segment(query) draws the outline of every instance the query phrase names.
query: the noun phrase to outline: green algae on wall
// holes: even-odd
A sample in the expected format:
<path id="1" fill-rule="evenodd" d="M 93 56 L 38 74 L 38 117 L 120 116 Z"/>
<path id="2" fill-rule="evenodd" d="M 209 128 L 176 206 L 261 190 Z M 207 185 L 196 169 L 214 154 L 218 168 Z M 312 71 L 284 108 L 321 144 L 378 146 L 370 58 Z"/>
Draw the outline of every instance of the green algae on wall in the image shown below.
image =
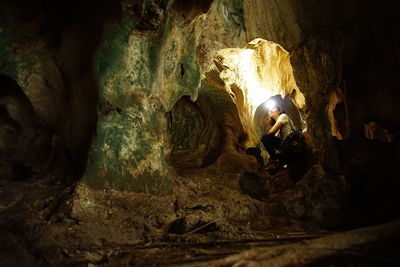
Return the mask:
<path id="1" fill-rule="evenodd" d="M 158 194 L 167 194 L 172 192 L 172 177 L 164 157 L 170 153 L 169 134 L 166 112 L 182 95 L 190 95 L 193 99 L 197 94 L 197 89 L 200 83 L 200 75 L 198 65 L 196 61 L 194 36 L 188 37 L 187 30 L 179 23 L 167 18 L 165 22 L 156 33 L 148 35 L 137 34 L 125 26 L 113 26 L 106 29 L 102 43 L 95 56 L 96 73 L 99 81 L 99 95 L 97 132 L 90 151 L 87 169 L 81 182 L 95 188 L 114 188 L 120 190 Z M 182 75 L 182 66 L 184 66 L 184 75 Z"/>
<path id="2" fill-rule="evenodd" d="M 181 21 L 168 18 L 162 30 L 157 36 L 154 36 L 150 51 L 151 65 L 156 67 L 152 77 L 153 94 L 158 96 L 166 112 L 171 110 L 176 101 L 185 95 L 189 96 L 192 100 L 196 99 L 201 80 L 200 69 L 196 56 L 196 42 L 195 35 L 193 31 L 193 25 L 186 25 Z"/>
<path id="3" fill-rule="evenodd" d="M 107 29 L 114 32 L 105 35 L 105 39 L 96 56 L 97 75 L 99 79 L 99 97 L 97 134 L 91 149 L 89 159 L 87 171 L 82 182 L 97 188 L 116 188 L 122 190 L 127 190 L 160 194 L 169 192 L 171 187 L 171 180 L 166 170 L 165 162 L 159 158 L 163 149 L 162 140 L 150 134 L 154 131 L 153 127 L 159 126 L 157 122 L 150 123 L 149 119 L 154 111 L 149 108 L 148 97 L 150 93 L 150 71 L 148 65 L 148 51 L 147 47 L 148 37 L 130 38 L 126 40 L 123 28 L 117 28 Z M 158 179 L 154 178 L 158 175 Z"/>

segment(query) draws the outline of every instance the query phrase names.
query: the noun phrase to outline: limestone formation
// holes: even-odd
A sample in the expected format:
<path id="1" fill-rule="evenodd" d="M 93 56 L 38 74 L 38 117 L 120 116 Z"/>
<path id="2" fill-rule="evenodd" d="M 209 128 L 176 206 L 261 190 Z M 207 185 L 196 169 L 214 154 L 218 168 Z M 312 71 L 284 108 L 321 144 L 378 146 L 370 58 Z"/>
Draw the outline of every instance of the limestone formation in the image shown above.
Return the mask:
<path id="1" fill-rule="evenodd" d="M 399 187 L 399 134 L 400 130 L 399 93 L 399 2 L 393 0 L 383 1 L 361 0 L 349 1 L 245 0 L 210 0 L 197 2 L 180 0 L 20 1 L 5 0 L 0 3 L 0 219 L 2 242 L 15 250 L 15 264 L 49 265 L 104 264 L 135 264 L 134 255 L 122 250 L 123 246 L 145 246 L 152 243 L 211 242 L 218 240 L 241 242 L 282 233 L 302 232 L 307 239 L 309 231 L 320 234 L 322 230 L 344 230 L 387 222 L 398 218 Z M 269 98 L 277 101 L 303 132 L 306 142 L 304 155 L 272 175 L 264 170 L 269 158 L 259 140 L 268 129 L 265 103 Z M 386 235 L 381 237 L 385 245 L 390 244 Z M 12 265 L 12 258 L 4 257 L 6 264 Z"/>

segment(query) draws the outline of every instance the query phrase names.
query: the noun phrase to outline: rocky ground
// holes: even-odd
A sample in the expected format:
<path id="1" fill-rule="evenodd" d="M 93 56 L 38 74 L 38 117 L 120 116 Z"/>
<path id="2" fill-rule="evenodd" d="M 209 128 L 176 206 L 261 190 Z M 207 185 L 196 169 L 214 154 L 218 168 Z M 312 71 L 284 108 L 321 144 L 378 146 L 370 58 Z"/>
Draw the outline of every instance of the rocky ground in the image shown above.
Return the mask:
<path id="1" fill-rule="evenodd" d="M 327 174 L 321 166 L 315 165 L 299 182 L 291 178 L 289 169 L 282 169 L 273 175 L 241 174 L 228 179 L 214 176 L 204 177 L 178 177 L 173 195 L 159 196 L 108 190 L 94 190 L 86 186 L 65 180 L 61 181 L 49 176 L 41 180 L 32 179 L 25 181 L 2 183 L 1 188 L 0 218 L 1 228 L 2 266 L 52 266 L 57 265 L 80 266 L 120 266 L 126 264 L 134 266 L 150 266 L 171 265 L 204 266 L 215 260 L 249 249 L 258 248 L 248 255 L 253 255 L 249 261 L 246 253 L 214 264 L 218 266 L 229 266 L 244 259 L 246 263 L 259 261 L 263 264 L 270 259 L 275 252 L 281 256 L 283 264 L 287 261 L 284 257 L 292 250 L 297 251 L 296 261 L 288 261 L 294 264 L 312 263 L 317 259 L 330 263 L 330 257 L 334 256 L 334 261 L 370 263 L 400 263 L 386 247 L 399 233 L 398 223 L 381 228 L 366 230 L 360 234 L 341 234 L 336 237 L 327 231 L 342 213 L 342 206 L 338 200 L 341 194 L 345 193 L 345 181 L 341 178 Z M 307 250 L 315 244 L 323 244 L 324 253 L 315 251 L 303 255 L 300 251 Z M 374 246 L 378 246 L 378 256 L 371 257 L 368 253 Z M 352 248 L 367 245 L 367 253 Z M 341 247 L 330 250 L 329 245 L 335 246 L 340 241 Z M 342 249 L 351 251 L 342 255 Z M 315 241 L 305 241 L 321 237 Z"/>

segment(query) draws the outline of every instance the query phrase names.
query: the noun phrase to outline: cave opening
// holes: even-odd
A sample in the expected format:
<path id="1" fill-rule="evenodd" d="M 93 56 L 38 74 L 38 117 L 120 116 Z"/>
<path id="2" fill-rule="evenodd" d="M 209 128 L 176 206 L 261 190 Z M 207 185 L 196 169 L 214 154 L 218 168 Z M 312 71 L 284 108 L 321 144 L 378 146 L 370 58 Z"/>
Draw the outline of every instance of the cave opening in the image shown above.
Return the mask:
<path id="1" fill-rule="evenodd" d="M 0 182 L 15 181 L 23 181 L 31 178 L 34 174 L 37 176 L 43 175 L 50 162 L 53 148 L 51 142 L 53 133 L 43 120 L 41 120 L 29 99 L 15 80 L 5 74 L 0 74 L 0 176 Z"/>
<path id="2" fill-rule="evenodd" d="M 305 106 L 305 99 L 295 80 L 289 54 L 283 47 L 276 43 L 259 38 L 257 38 L 247 44 L 243 49 L 237 48 L 231 48 L 219 50 L 214 58 L 214 63 L 220 72 L 219 76 L 224 83 L 225 89 L 230 95 L 237 108 L 240 120 L 247 134 L 247 140 L 243 140 L 247 147 L 258 147 L 262 136 L 267 132 L 268 128 L 267 122 L 268 118 L 268 110 L 265 105 L 268 100 L 273 99 L 278 103 L 293 121 L 295 126 L 299 129 L 306 130 L 306 123 L 303 117 Z M 263 157 L 266 162 L 268 155 L 261 145 Z"/>
<path id="3" fill-rule="evenodd" d="M 188 174 L 195 173 L 195 169 L 199 170 L 218 169 L 218 175 L 228 176 L 227 180 L 231 180 L 229 173 L 249 173 L 257 171 L 258 166 L 262 168 L 268 163 L 268 155 L 260 141 L 262 136 L 266 133 L 268 113 L 264 103 L 269 99 L 274 99 L 281 104 L 284 110 L 292 119 L 298 129 L 306 130 L 306 123 L 303 118 L 303 114 L 305 107 L 305 98 L 295 81 L 290 60 L 290 55 L 281 45 L 257 37 L 242 48 L 227 48 L 216 51 L 209 66 L 211 70 L 205 73 L 205 78 L 202 82 L 197 99 L 193 101 L 187 96 L 181 97 L 175 104 L 169 113 L 169 119 L 172 147 L 168 162 L 181 174 Z"/>

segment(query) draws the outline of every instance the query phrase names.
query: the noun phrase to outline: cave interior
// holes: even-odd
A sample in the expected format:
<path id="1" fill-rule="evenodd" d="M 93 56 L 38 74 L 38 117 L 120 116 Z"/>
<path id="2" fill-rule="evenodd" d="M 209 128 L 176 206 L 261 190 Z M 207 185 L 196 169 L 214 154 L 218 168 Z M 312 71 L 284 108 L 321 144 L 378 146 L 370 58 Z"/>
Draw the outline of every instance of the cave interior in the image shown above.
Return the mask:
<path id="1" fill-rule="evenodd" d="M 5 0 L 0 3 L 0 214 L 1 266 L 399 266 L 400 208 L 400 146 L 400 2 L 393 0 L 378 1 L 366 0 L 339 1 L 222 0 L 189 1 L 179 0 L 56 0 Z M 272 99 L 279 104 L 303 133 L 305 147 L 301 155 L 274 173 L 265 171 L 270 157 L 259 140 L 268 131 L 266 102 Z"/>

